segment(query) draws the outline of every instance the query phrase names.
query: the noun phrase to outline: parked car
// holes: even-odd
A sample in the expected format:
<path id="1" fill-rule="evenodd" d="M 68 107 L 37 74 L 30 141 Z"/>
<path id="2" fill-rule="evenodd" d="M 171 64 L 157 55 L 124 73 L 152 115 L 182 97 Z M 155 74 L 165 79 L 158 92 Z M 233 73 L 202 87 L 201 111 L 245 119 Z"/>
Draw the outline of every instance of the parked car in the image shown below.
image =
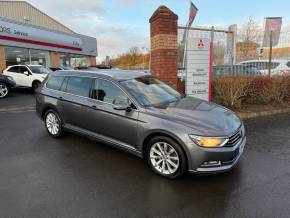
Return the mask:
<path id="1" fill-rule="evenodd" d="M 0 99 L 3 98 L 7 97 L 9 95 L 11 88 L 12 88 L 16 86 L 16 83 L 12 77 L 3 75 L 0 74 Z"/>
<path id="2" fill-rule="evenodd" d="M 53 72 L 59 70 L 74 70 L 74 68 L 70 67 L 50 67 L 49 69 L 53 71 Z"/>
<path id="3" fill-rule="evenodd" d="M 273 60 L 271 66 L 272 64 L 271 70 L 271 74 L 274 75 L 280 75 L 286 73 L 290 73 L 290 60 Z M 268 75 L 269 61 L 267 60 L 248 60 L 250 61 L 246 61 L 239 63 L 242 65 L 246 67 L 254 67 L 263 75 Z"/>
<path id="4" fill-rule="evenodd" d="M 146 159 L 153 171 L 162 176 L 169 178 L 176 178 L 182 175 L 187 171 L 199 174 L 207 174 L 228 171 L 236 165 L 243 152 L 246 141 L 244 125 L 235 113 L 219 105 L 195 98 L 184 96 L 169 86 L 150 75 L 144 73 L 116 70 L 99 70 L 98 72 L 78 71 L 60 71 L 50 74 L 38 89 L 36 99 L 36 110 L 38 115 L 44 122 L 48 133 L 53 137 L 60 137 L 64 131 L 70 131 L 106 142 Z"/>
<path id="5" fill-rule="evenodd" d="M 236 64 L 234 65 L 217 65 L 213 66 L 213 77 L 226 76 L 260 76 L 261 74 L 261 73 L 255 66 L 249 65 L 243 66 L 245 65 L 240 64 Z"/>
<path id="6" fill-rule="evenodd" d="M 7 67 L 3 72 L 4 75 L 12 77 L 16 82 L 16 86 L 19 87 L 26 87 L 33 88 L 35 91 L 48 74 L 52 72 L 51 70 L 41 65 L 14 65 Z"/>

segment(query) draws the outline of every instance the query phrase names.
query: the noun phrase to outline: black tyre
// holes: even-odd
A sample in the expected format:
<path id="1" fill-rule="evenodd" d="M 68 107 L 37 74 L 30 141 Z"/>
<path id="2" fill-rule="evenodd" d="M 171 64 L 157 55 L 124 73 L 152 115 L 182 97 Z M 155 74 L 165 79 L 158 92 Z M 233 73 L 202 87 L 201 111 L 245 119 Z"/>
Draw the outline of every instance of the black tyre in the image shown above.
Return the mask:
<path id="1" fill-rule="evenodd" d="M 0 82 L 0 99 L 3 98 L 7 97 L 8 96 L 10 92 L 10 88 L 4 83 Z"/>
<path id="2" fill-rule="evenodd" d="M 63 134 L 62 122 L 61 119 L 57 113 L 53 110 L 48 110 L 45 114 L 44 121 L 45 119 L 45 126 L 47 131 L 52 137 L 57 138 L 61 137 Z"/>
<path id="3" fill-rule="evenodd" d="M 185 172 L 187 168 L 187 162 L 186 157 L 184 153 L 179 144 L 170 138 L 163 136 L 158 136 L 160 137 L 155 137 L 150 140 L 147 147 L 147 153 L 146 155 L 148 164 L 154 172 L 162 176 L 170 179 L 174 179 L 182 176 Z"/>
<path id="4" fill-rule="evenodd" d="M 34 91 L 38 90 L 37 89 L 41 84 L 41 82 L 39 81 L 34 81 L 32 85 L 33 92 Z"/>

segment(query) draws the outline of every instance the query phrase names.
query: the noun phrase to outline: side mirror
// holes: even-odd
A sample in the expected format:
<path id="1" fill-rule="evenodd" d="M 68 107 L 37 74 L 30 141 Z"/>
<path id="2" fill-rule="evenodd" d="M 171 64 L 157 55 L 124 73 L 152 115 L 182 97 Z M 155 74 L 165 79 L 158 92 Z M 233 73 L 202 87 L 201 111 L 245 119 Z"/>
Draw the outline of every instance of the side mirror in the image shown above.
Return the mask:
<path id="1" fill-rule="evenodd" d="M 24 71 L 24 75 L 29 76 L 31 74 L 27 71 Z"/>
<path id="2" fill-rule="evenodd" d="M 121 102 L 119 104 L 115 104 L 114 107 L 115 110 L 125 110 L 126 112 L 130 112 L 132 109 L 131 105 L 129 103 Z"/>

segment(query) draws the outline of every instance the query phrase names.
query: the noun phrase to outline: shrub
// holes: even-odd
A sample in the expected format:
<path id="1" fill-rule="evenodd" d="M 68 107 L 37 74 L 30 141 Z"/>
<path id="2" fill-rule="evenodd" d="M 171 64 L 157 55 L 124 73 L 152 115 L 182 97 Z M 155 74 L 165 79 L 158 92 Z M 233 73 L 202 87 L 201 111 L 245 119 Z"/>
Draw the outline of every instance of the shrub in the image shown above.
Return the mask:
<path id="1" fill-rule="evenodd" d="M 272 98 L 273 93 L 272 95 L 273 78 L 267 77 L 253 77 L 249 78 L 249 87 L 247 91 L 247 96 L 246 101 L 249 103 L 261 104 L 265 104 L 270 103 L 273 97 Z"/>
<path id="2" fill-rule="evenodd" d="M 290 99 L 290 74 L 285 74 L 277 76 L 269 77 L 221 77 L 217 79 L 213 82 L 213 89 L 216 96 L 217 102 L 227 107 L 234 108 L 240 108 L 243 103 L 254 104 L 282 103 Z"/>
<path id="3" fill-rule="evenodd" d="M 290 75 L 288 74 L 284 74 L 286 75 L 279 76 L 275 76 L 273 77 L 272 90 L 272 97 L 273 101 L 280 103 L 281 103 L 290 97 Z"/>
<path id="4" fill-rule="evenodd" d="M 239 108 L 241 105 L 242 101 L 246 98 L 247 94 L 247 91 L 249 87 L 249 79 L 246 77 L 223 77 L 216 79 L 213 83 L 213 87 L 216 94 L 217 99 L 218 103 L 231 108 Z"/>

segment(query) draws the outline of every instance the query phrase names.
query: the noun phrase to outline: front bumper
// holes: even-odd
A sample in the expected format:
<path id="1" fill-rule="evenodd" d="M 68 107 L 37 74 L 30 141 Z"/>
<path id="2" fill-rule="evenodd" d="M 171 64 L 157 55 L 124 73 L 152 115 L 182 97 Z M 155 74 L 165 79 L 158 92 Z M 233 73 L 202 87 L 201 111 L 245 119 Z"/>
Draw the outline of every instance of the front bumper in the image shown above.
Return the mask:
<path id="1" fill-rule="evenodd" d="M 246 142 L 246 138 L 245 136 L 233 147 L 226 147 L 214 149 L 208 149 L 195 146 L 190 146 L 194 148 L 191 154 L 191 166 L 189 170 L 190 173 L 199 174 L 213 174 L 225 172 L 231 170 L 238 162 L 240 158 L 243 153 Z"/>
<path id="2" fill-rule="evenodd" d="M 10 88 L 15 88 L 16 86 L 16 82 L 13 80 L 6 79 L 5 81 L 6 83 L 9 87 Z"/>

